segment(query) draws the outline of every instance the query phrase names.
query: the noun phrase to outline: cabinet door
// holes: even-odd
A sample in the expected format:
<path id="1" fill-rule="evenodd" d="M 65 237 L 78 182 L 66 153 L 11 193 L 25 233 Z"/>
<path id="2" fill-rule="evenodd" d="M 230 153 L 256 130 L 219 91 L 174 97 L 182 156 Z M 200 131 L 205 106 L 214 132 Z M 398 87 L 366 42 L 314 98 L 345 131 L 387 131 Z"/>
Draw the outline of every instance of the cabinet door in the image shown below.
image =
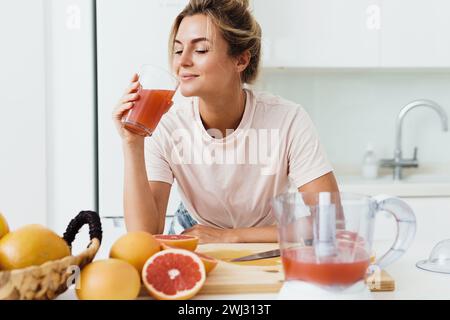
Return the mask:
<path id="1" fill-rule="evenodd" d="M 168 67 L 168 44 L 169 32 L 175 18 L 188 2 L 188 0 L 97 0 L 98 81 L 98 99 L 99 179 L 99 209 L 101 214 L 105 216 L 123 216 L 122 196 L 123 188 L 123 163 L 121 142 L 111 119 L 111 112 L 126 88 L 133 73 L 138 71 L 140 65 L 147 63 Z M 170 205 L 168 210 L 173 210 L 174 205 Z M 173 194 L 176 188 L 171 188 Z"/>
<path id="2" fill-rule="evenodd" d="M 348 0 L 344 1 L 324 0 L 282 0 L 276 1 L 254 0 L 253 5 L 255 15 L 263 30 L 263 62 L 265 67 L 371 67 L 379 65 L 379 41 L 380 13 L 379 0 Z"/>
<path id="3" fill-rule="evenodd" d="M 450 197 L 432 197 L 428 198 L 405 198 L 404 201 L 408 203 L 415 213 L 417 221 L 417 230 L 415 239 L 415 243 L 419 245 L 424 243 L 435 244 L 445 239 L 450 239 L 450 234 L 449 230 L 450 222 Z"/>
<path id="4" fill-rule="evenodd" d="M 52 0 L 44 2 L 45 7 L 47 26 L 46 64 L 47 106 L 47 164 L 48 210 L 49 216 L 47 222 L 52 229 L 62 234 L 70 221 L 79 211 L 96 209 L 96 194 L 95 123 L 95 90 L 94 29 L 94 6 L 91 0 Z"/>
<path id="5" fill-rule="evenodd" d="M 450 1 L 446 0 L 382 0 L 382 31 L 381 54 L 382 67 L 450 67 Z"/>

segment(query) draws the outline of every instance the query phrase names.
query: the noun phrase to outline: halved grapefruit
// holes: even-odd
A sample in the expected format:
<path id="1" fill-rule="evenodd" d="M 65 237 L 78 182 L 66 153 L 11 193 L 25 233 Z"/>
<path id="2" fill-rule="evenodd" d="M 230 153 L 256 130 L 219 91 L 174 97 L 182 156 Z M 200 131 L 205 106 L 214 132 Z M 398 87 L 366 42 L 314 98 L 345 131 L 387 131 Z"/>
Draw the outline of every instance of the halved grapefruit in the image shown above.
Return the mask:
<path id="1" fill-rule="evenodd" d="M 156 299 L 161 300 L 184 300 L 189 299 L 196 295 L 205 282 L 206 276 L 205 268 L 201 259 L 194 253 L 187 250 L 177 249 L 167 249 L 157 253 L 148 259 L 143 268 L 142 273 L 142 279 L 145 286 L 150 295 Z"/>
<path id="2" fill-rule="evenodd" d="M 182 249 L 185 249 L 190 251 L 194 251 L 197 247 L 199 239 L 197 236 L 185 235 L 154 235 L 154 238 L 158 240 L 160 243 L 165 244 L 171 247 Z"/>
<path id="3" fill-rule="evenodd" d="M 205 271 L 207 275 L 217 266 L 218 262 L 218 260 L 213 257 L 209 256 L 206 255 L 198 252 L 193 252 L 198 255 L 202 261 L 205 267 Z M 161 246 L 162 250 L 177 249 L 174 247 L 172 247 L 166 244 L 162 243 Z"/>
<path id="4" fill-rule="evenodd" d="M 210 256 L 197 252 L 195 252 L 200 258 L 202 261 L 204 265 L 206 274 L 208 274 L 217 266 L 218 262 L 218 260 Z"/>

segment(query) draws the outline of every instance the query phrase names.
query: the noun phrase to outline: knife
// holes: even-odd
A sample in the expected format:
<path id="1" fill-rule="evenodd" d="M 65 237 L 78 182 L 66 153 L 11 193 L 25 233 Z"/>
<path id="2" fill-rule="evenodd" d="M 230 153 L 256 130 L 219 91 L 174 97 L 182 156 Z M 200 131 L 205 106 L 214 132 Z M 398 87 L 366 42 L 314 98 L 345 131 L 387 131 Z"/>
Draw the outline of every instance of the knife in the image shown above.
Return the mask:
<path id="1" fill-rule="evenodd" d="M 280 255 L 280 249 L 276 249 L 276 250 L 267 251 L 254 254 L 230 260 L 230 262 L 240 262 L 249 261 L 258 260 L 275 257 L 279 257 Z"/>

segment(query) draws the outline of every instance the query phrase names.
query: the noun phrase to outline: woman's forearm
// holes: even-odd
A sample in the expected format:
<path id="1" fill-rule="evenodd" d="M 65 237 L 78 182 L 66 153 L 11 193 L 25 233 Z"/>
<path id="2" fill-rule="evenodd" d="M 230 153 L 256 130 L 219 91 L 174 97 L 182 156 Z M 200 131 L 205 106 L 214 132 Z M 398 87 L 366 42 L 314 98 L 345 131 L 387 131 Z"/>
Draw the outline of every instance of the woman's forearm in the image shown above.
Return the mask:
<path id="1" fill-rule="evenodd" d="M 160 233 L 159 226 L 159 213 L 148 180 L 145 166 L 144 145 L 144 139 L 136 144 L 130 144 L 124 143 L 123 147 L 125 171 L 124 174 L 124 200 L 125 222 L 128 231 L 136 231 L 141 230 L 156 234 Z"/>
<path id="2" fill-rule="evenodd" d="M 278 242 L 278 231 L 277 226 L 267 226 L 269 227 L 264 227 L 244 228 L 231 230 L 232 234 L 231 237 L 233 238 L 232 242 L 249 243 L 273 243 Z"/>

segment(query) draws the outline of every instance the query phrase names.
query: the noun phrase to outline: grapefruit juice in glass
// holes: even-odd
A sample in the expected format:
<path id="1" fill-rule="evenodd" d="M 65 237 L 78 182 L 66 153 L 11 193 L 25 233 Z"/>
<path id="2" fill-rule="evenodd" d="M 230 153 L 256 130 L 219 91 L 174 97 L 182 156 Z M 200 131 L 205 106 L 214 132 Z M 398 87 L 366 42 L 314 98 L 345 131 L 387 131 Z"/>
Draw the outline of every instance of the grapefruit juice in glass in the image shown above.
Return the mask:
<path id="1" fill-rule="evenodd" d="M 138 91 L 139 98 L 135 103 L 134 107 L 125 114 L 122 120 L 123 126 L 128 130 L 136 134 L 144 136 L 151 136 L 165 112 L 167 112 L 170 107 L 172 99 L 178 87 L 178 82 L 176 78 L 164 70 L 154 66 L 148 65 L 144 65 L 141 69 L 139 76 L 140 87 Z"/>

